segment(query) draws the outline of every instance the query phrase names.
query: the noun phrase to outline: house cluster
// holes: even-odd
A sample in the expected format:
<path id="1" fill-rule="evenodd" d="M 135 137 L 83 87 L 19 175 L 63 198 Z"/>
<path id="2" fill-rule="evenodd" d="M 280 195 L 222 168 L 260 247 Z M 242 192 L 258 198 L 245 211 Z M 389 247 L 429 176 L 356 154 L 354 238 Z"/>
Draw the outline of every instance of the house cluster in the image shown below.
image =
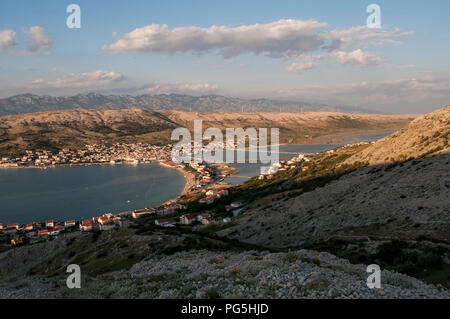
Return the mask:
<path id="1" fill-rule="evenodd" d="M 229 194 L 228 190 L 224 189 L 222 190 L 218 190 L 213 189 L 206 191 L 205 195 L 207 196 L 205 197 L 200 199 L 199 202 L 199 203 L 203 204 L 207 204 L 207 205 L 211 204 L 216 200 L 225 196 L 228 196 Z"/>
<path id="2" fill-rule="evenodd" d="M 350 143 L 343 146 L 343 148 L 353 147 L 358 146 L 367 145 L 377 143 L 374 141 L 370 141 L 372 142 L 364 142 Z"/>
<path id="3" fill-rule="evenodd" d="M 72 232 L 78 229 L 82 231 L 89 231 L 96 230 L 105 231 L 120 227 L 128 227 L 130 223 L 129 219 L 119 215 L 105 214 L 101 216 L 78 222 L 75 220 L 68 220 L 63 222 L 48 220 L 42 223 L 40 222 L 35 222 L 28 224 L 20 225 L 17 223 L 5 225 L 5 226 L 0 222 L 0 233 L 8 235 L 11 237 L 11 245 L 15 246 L 24 243 L 24 238 L 26 238 L 31 244 L 58 237 L 62 233 Z"/>
<path id="4" fill-rule="evenodd" d="M 310 159 L 303 154 L 299 154 L 299 156 L 291 158 L 291 159 L 278 162 L 272 164 L 264 173 L 259 175 L 258 178 L 259 180 L 272 179 L 276 173 L 281 171 L 296 170 L 306 171 L 310 168 L 305 164 L 311 161 Z"/>
<path id="5" fill-rule="evenodd" d="M 180 224 L 185 225 L 189 225 L 196 221 L 201 223 L 204 225 L 208 225 L 215 222 L 215 220 L 211 215 L 210 213 L 203 213 L 196 216 L 195 216 L 191 214 L 184 215 L 180 217 Z"/>
<path id="6" fill-rule="evenodd" d="M 0 222 L 0 232 L 8 235 L 12 237 L 11 242 L 12 245 L 18 245 L 23 243 L 25 236 L 32 243 L 41 241 L 45 237 L 53 236 L 54 237 L 58 236 L 61 232 L 69 230 L 76 226 L 76 222 L 73 220 L 62 222 L 56 222 L 52 220 L 48 220 L 43 223 L 39 222 L 35 222 L 27 224 L 21 225 L 17 223 L 9 224 L 5 226 Z"/>
<path id="7" fill-rule="evenodd" d="M 212 215 L 211 212 L 204 212 L 195 215 L 191 213 L 179 216 L 179 222 L 173 216 L 170 220 L 169 218 L 157 219 L 155 221 L 155 225 L 163 227 L 174 227 L 177 225 L 190 225 L 194 223 L 194 222 L 203 224 L 204 225 L 208 225 L 214 223 L 220 222 L 220 220 L 216 220 Z M 229 194 L 228 190 L 224 189 L 220 190 L 214 189 L 210 189 L 208 190 L 204 190 L 206 197 L 200 199 L 198 203 L 207 204 L 212 204 L 215 200 L 224 196 L 228 196 Z M 240 202 L 233 202 L 225 207 L 226 212 L 232 213 L 234 218 L 238 216 L 247 208 L 244 204 Z M 178 207 L 177 211 L 171 213 L 174 215 L 182 210 L 185 210 L 187 207 L 183 205 L 177 205 L 173 207 Z M 155 210 L 151 212 L 157 216 L 164 216 L 161 212 L 161 210 Z M 232 222 L 230 217 L 226 217 L 221 221 L 224 223 Z M 190 195 L 187 195 L 183 196 L 184 198 Z"/>
<path id="8" fill-rule="evenodd" d="M 80 222 L 79 227 L 80 231 L 91 231 L 95 230 L 106 231 L 121 227 L 128 227 L 130 222 L 125 218 L 120 216 L 116 216 L 108 213 L 103 215 L 99 217 L 94 217 L 91 219 L 84 220 Z"/>
<path id="9" fill-rule="evenodd" d="M 214 180 L 213 175 L 215 174 L 215 170 L 211 167 L 209 166 L 205 163 L 199 163 L 192 161 L 189 165 L 190 167 L 196 171 L 198 179 L 197 188 L 200 188 L 205 185 L 209 184 Z"/>
<path id="10" fill-rule="evenodd" d="M 183 225 L 190 225 L 195 222 L 198 222 L 204 225 L 208 225 L 216 222 L 216 220 L 212 217 L 210 213 L 203 213 L 195 216 L 192 214 L 187 214 L 180 216 L 179 221 L 166 219 L 161 219 L 155 220 L 155 225 L 163 227 L 174 227 L 178 224 Z"/>
<path id="11" fill-rule="evenodd" d="M 138 219 L 144 217 L 148 217 L 155 216 L 162 217 L 175 214 L 188 208 L 184 205 L 178 204 L 172 205 L 173 201 L 172 199 L 171 201 L 167 202 L 159 207 L 157 208 L 149 208 L 137 210 L 135 210 L 131 213 L 131 217 L 134 219 Z"/>
<path id="12" fill-rule="evenodd" d="M 147 162 L 170 159 L 171 155 L 171 146 L 159 146 L 142 143 L 127 144 L 117 143 L 110 146 L 97 144 L 87 145 L 83 149 L 77 150 L 73 150 L 65 148 L 56 153 L 51 152 L 46 150 L 38 151 L 27 150 L 24 156 L 15 158 L 3 157 L 0 161 L 0 167 L 25 166 L 39 166 L 37 167 L 64 164 L 79 164 L 102 163 L 108 163 L 112 164 L 121 163 L 130 163 L 137 164 L 141 162 Z"/>

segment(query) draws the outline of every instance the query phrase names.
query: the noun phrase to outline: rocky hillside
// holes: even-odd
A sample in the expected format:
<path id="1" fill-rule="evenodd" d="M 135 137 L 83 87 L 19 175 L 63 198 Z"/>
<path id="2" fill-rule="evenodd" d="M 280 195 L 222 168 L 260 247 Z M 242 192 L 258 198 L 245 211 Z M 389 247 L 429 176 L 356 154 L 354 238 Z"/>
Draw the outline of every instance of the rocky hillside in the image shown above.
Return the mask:
<path id="1" fill-rule="evenodd" d="M 321 112 L 296 114 L 288 113 L 205 113 L 173 111 L 151 111 L 143 109 L 123 109 L 121 110 L 78 110 L 43 112 L 4 116 L 0 118 L 0 155 L 22 155 L 26 149 L 45 149 L 54 150 L 65 147 L 75 148 L 88 143 L 111 142 L 132 142 L 169 143 L 172 129 L 181 126 L 192 128 L 195 119 L 200 119 L 204 121 L 203 127 L 235 128 L 240 127 L 280 127 L 280 142 L 292 142 L 317 143 L 322 142 L 321 136 L 337 133 L 377 131 L 382 130 L 392 130 L 406 125 L 414 117 L 403 115 L 377 115 L 334 113 Z"/>
<path id="2" fill-rule="evenodd" d="M 76 148 L 89 143 L 108 142 L 136 142 L 139 135 L 139 141 L 156 143 L 161 142 L 166 143 L 171 131 L 177 125 L 159 113 L 141 109 L 128 109 L 124 110 L 103 110 L 99 111 L 87 110 L 58 111 L 5 116 L 0 118 L 0 154 L 9 155 L 17 155 L 22 154 L 28 149 L 38 149 L 57 150 L 65 147 Z"/>
<path id="3" fill-rule="evenodd" d="M 142 108 L 150 110 L 179 110 L 197 112 L 279 112 L 280 110 L 284 112 L 331 111 L 337 111 L 336 107 L 325 105 L 300 102 L 279 101 L 266 99 L 251 99 L 249 100 L 231 97 L 227 97 L 218 95 L 193 96 L 176 94 L 164 94 L 156 95 L 148 94 L 136 96 L 123 94 L 113 95 L 105 95 L 93 93 L 70 96 L 56 97 L 45 95 L 24 94 L 2 99 L 0 99 L 0 116 L 5 115 L 59 110 L 82 109 L 92 109 L 96 110 L 111 109 Z M 343 112 L 356 113 L 372 113 L 367 110 L 349 107 L 340 107 L 339 110 Z"/>
<path id="4" fill-rule="evenodd" d="M 205 126 L 217 127 L 223 129 L 229 127 L 272 127 L 287 128 L 291 130 L 304 131 L 309 131 L 320 130 L 321 134 L 327 129 L 336 131 L 337 130 L 345 131 L 346 129 L 355 130 L 380 130 L 401 127 L 416 117 L 413 115 L 388 115 L 366 114 L 354 114 L 334 112 L 283 113 L 265 112 L 252 113 L 224 112 L 204 113 L 176 111 L 161 111 L 166 117 L 187 127 L 193 127 L 193 120 L 203 120 Z"/>
<path id="5" fill-rule="evenodd" d="M 249 211 L 240 218 L 236 226 L 224 230 L 222 234 L 248 242 L 273 247 L 294 247 L 299 246 L 310 240 L 326 240 L 332 237 L 341 238 L 365 238 L 370 237 L 391 240 L 395 239 L 414 240 L 419 237 L 446 241 L 450 243 L 450 153 L 412 160 L 393 166 L 373 166 L 357 170 L 312 191 L 304 193 L 291 199 L 287 198 L 273 202 L 263 207 Z"/>
<path id="6" fill-rule="evenodd" d="M 284 180 L 280 174 L 275 176 L 275 185 L 270 188 L 263 181 L 259 187 L 256 181 L 251 181 L 247 187 L 252 193 L 263 194 L 268 188 L 273 193 L 251 203 L 247 212 L 237 220 L 236 225 L 219 232 L 220 235 L 250 243 L 272 247 L 306 247 L 333 252 L 349 258 L 354 262 L 359 260 L 389 265 L 400 271 L 426 277 L 434 266 L 435 275 L 448 284 L 450 283 L 450 153 L 448 147 L 449 115 L 450 107 L 445 108 L 417 119 L 406 128 L 370 146 L 359 146 L 356 154 L 345 147 L 331 152 L 325 152 L 314 157 L 313 162 L 306 164 L 311 168 L 306 172 L 301 172 Z M 388 157 L 395 157 L 395 162 L 375 165 L 366 163 L 378 163 Z M 426 260 L 420 260 L 420 253 Z"/>
<path id="7" fill-rule="evenodd" d="M 330 254 L 307 250 L 302 250 L 285 253 L 274 253 L 252 250 L 240 253 L 235 251 L 217 252 L 202 250 L 191 250 L 168 256 L 149 257 L 135 264 L 128 270 L 113 271 L 97 277 L 83 275 L 81 289 L 67 289 L 64 276 L 39 277 L 35 276 L 20 277 L 16 280 L 4 279 L 0 285 L 0 298 L 97 298 L 118 298 L 125 299 L 136 298 L 165 299 L 169 298 L 194 299 L 231 298 L 258 299 L 277 298 L 352 299 L 437 298 L 449 299 L 450 295 L 449 291 L 420 281 L 408 276 L 386 270 L 381 273 L 382 289 L 369 289 L 366 284 L 366 265 L 353 265 L 346 261 Z"/>
<path id="8" fill-rule="evenodd" d="M 161 111 L 160 113 L 183 126 L 192 129 L 195 120 L 203 120 L 203 128 L 212 127 L 216 127 L 223 130 L 226 128 L 246 128 L 250 127 L 259 128 L 280 128 L 280 143 L 312 144 L 326 143 L 332 140 L 340 133 L 386 131 L 395 130 L 404 126 L 416 117 L 409 115 L 387 115 L 365 114 L 355 114 L 331 112 L 282 113 L 267 112 L 251 113 L 226 113 L 222 112 L 216 113 L 205 113 L 174 111 Z"/>
<path id="9" fill-rule="evenodd" d="M 363 162 L 367 162 L 372 165 L 381 163 L 406 160 L 406 159 L 420 157 L 429 154 L 448 151 L 450 147 L 449 143 L 450 135 L 450 105 L 434 112 L 418 117 L 408 125 L 397 132 L 379 141 L 373 145 L 348 159 L 345 163 Z"/>
<path id="10" fill-rule="evenodd" d="M 361 169 L 350 171 L 339 178 L 330 178 L 328 183 L 311 191 L 301 192 L 300 196 L 275 202 L 262 208 L 251 211 L 241 218 L 237 226 L 223 231 L 228 235 L 251 242 L 272 246 L 296 246 L 311 238 L 328 238 L 332 236 L 366 236 L 370 235 L 388 238 L 412 239 L 420 235 L 450 241 L 450 154 L 448 144 L 448 133 L 450 129 L 450 106 L 416 119 L 405 128 L 367 147 L 363 147 L 352 154 L 347 147 L 320 154 L 310 165 L 312 173 L 300 173 L 288 179 L 300 181 L 294 187 L 301 190 L 310 180 L 315 178 L 314 171 L 326 169 L 323 163 L 332 162 L 334 166 L 353 164 L 377 163 L 388 157 L 400 157 L 405 161 L 387 164 L 369 165 Z M 333 168 L 327 174 L 332 177 Z"/>

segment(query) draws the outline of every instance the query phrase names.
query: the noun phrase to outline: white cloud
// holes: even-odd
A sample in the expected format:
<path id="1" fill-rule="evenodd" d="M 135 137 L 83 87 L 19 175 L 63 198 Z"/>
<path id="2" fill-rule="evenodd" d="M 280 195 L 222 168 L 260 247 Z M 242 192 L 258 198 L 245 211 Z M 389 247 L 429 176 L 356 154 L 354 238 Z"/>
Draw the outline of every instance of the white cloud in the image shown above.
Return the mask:
<path id="1" fill-rule="evenodd" d="M 383 62 L 381 58 L 371 53 L 367 53 L 362 51 L 361 49 L 358 49 L 350 52 L 340 51 L 334 51 L 329 54 L 330 57 L 338 61 L 338 63 L 346 65 L 377 65 Z"/>
<path id="2" fill-rule="evenodd" d="M 169 29 L 168 25 L 161 25 L 155 24 L 136 29 L 119 38 L 115 43 L 103 46 L 103 49 L 112 53 L 139 52 L 153 52 L 173 54 L 179 52 L 205 52 L 218 49 L 223 57 L 227 58 L 247 53 L 264 54 L 274 57 L 282 57 L 316 50 L 323 45 L 324 40 L 320 32 L 315 31 L 328 27 L 328 23 L 321 23 L 314 20 L 294 20 L 281 20 L 265 24 L 244 25 L 236 27 L 222 26 L 213 26 L 206 28 L 192 26 Z"/>
<path id="3" fill-rule="evenodd" d="M 2 30 L 4 31 L 0 31 L 0 50 L 10 49 L 13 48 L 16 44 L 15 37 L 16 39 L 16 32 L 15 32 L 12 30 Z"/>
<path id="4" fill-rule="evenodd" d="M 206 28 L 191 26 L 170 29 L 167 25 L 154 24 L 136 29 L 118 38 L 116 42 L 109 45 L 104 45 L 103 49 L 111 53 L 118 54 L 129 52 L 152 52 L 169 54 L 189 52 L 206 52 L 214 50 L 218 50 L 223 57 L 228 58 L 246 53 L 263 54 L 275 58 L 287 58 L 298 57 L 306 53 L 311 53 L 319 51 L 324 51 L 328 52 L 339 51 L 353 52 L 370 42 L 385 42 L 397 38 L 412 35 L 414 31 L 402 32 L 396 28 L 393 32 L 380 29 L 371 29 L 364 26 L 353 27 L 345 30 L 325 30 L 330 26 L 326 23 L 313 20 L 306 20 L 284 19 L 265 24 L 244 25 L 236 27 L 222 26 L 213 26 Z"/>
<path id="5" fill-rule="evenodd" d="M 313 69 L 315 68 L 319 65 L 314 61 L 307 61 L 299 63 L 294 63 L 289 66 L 286 70 L 289 71 L 294 71 L 298 72 Z"/>
<path id="6" fill-rule="evenodd" d="M 119 81 L 125 78 L 119 73 L 99 70 L 97 71 L 89 72 L 78 74 L 71 74 L 64 77 L 54 79 L 50 80 L 39 79 L 32 82 L 28 84 L 21 86 L 28 89 L 48 89 L 71 88 L 102 87 Z"/>
<path id="7" fill-rule="evenodd" d="M 317 61 L 321 60 L 330 59 L 335 61 L 342 65 L 356 65 L 371 66 L 378 65 L 382 63 L 382 59 L 374 54 L 362 51 L 360 48 L 356 50 L 347 52 L 348 51 L 344 51 L 336 50 L 329 53 L 308 56 L 304 57 L 302 61 L 298 63 L 293 63 L 285 70 L 290 71 L 295 71 L 297 72 L 312 69 L 317 67 L 318 65 Z"/>
<path id="8" fill-rule="evenodd" d="M 53 42 L 48 36 L 44 28 L 37 26 L 31 26 L 28 31 L 23 31 L 30 37 L 27 42 L 27 51 L 24 53 L 32 54 L 32 55 L 41 53 L 43 51 L 51 48 L 53 43 Z"/>
<path id="9" fill-rule="evenodd" d="M 416 32 L 412 31 L 402 32 L 398 29 L 394 29 L 392 32 L 384 29 L 376 29 L 368 28 L 365 26 L 358 26 L 343 30 L 333 30 L 325 34 L 324 36 L 330 43 L 327 47 L 329 51 L 338 50 L 356 50 L 371 42 L 377 42 L 381 44 L 393 38 L 399 38 L 412 35 Z"/>
<path id="10" fill-rule="evenodd" d="M 382 62 L 381 58 L 371 53 L 364 52 L 363 48 L 369 44 L 385 45 L 387 43 L 396 43 L 394 39 L 412 35 L 415 31 L 401 32 L 398 28 L 391 31 L 383 29 L 372 29 L 365 26 L 359 26 L 341 30 L 326 30 L 330 27 L 327 23 L 314 20 L 306 20 L 286 19 L 264 24 L 244 25 L 236 27 L 222 26 L 212 26 L 208 28 L 191 26 L 170 29 L 167 25 L 154 24 L 136 29 L 120 37 L 114 32 L 115 42 L 109 45 L 104 45 L 102 49 L 116 55 L 128 52 L 151 52 L 169 54 L 192 52 L 203 53 L 217 50 L 225 59 L 248 53 L 261 54 L 274 58 L 289 59 L 296 58 L 301 59 L 298 63 L 294 63 L 287 67 L 287 71 L 303 71 L 316 68 L 319 60 L 332 59 L 343 65 L 378 65 Z"/>
<path id="11" fill-rule="evenodd" d="M 190 83 L 176 82 L 174 83 L 150 84 L 135 90 L 131 93 L 138 95 L 145 94 L 169 94 L 173 93 L 180 94 L 194 94 L 192 95 L 217 93 L 219 90 L 219 86 L 214 84 L 202 83 Z"/>

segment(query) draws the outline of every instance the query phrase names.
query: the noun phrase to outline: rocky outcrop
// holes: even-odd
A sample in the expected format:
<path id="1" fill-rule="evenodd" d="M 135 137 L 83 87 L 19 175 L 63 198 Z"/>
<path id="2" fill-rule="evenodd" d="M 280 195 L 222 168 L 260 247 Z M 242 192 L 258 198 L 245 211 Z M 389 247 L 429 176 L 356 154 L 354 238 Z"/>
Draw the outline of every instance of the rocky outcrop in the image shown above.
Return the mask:
<path id="1" fill-rule="evenodd" d="M 39 278 L 33 277 L 23 278 L 13 282 L 4 282 L 0 284 L 0 298 L 165 298 L 244 298 L 249 299 L 272 298 L 326 298 L 345 299 L 446 298 L 450 298 L 449 291 L 392 271 L 381 270 L 381 289 L 369 289 L 366 282 L 368 275 L 365 265 L 352 265 L 348 261 L 329 254 L 306 250 L 302 250 L 285 253 L 272 253 L 261 251 L 250 251 L 241 253 L 201 251 L 196 250 L 177 253 L 173 255 L 150 258 L 134 265 L 131 269 L 110 273 L 99 278 L 82 278 L 82 289 L 68 289 L 65 285 L 65 278 Z"/>

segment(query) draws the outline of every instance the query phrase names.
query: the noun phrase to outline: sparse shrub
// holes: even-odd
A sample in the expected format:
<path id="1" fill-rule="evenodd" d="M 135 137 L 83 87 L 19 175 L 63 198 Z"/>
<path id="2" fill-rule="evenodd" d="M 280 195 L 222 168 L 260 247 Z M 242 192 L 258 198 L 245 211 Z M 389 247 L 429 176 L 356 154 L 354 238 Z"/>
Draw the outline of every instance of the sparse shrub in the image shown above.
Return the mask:
<path id="1" fill-rule="evenodd" d="M 289 252 L 284 255 L 284 262 L 289 263 L 293 263 L 297 261 L 298 255 L 296 253 L 292 252 Z"/>
<path id="2" fill-rule="evenodd" d="M 390 273 L 384 272 L 383 272 L 381 277 L 382 279 L 382 284 L 387 284 L 405 289 L 410 289 L 414 288 L 414 286 L 412 282 L 403 275 L 401 274 L 389 272 Z"/>
<path id="3" fill-rule="evenodd" d="M 263 260 L 263 257 L 259 256 L 253 256 L 249 257 L 249 260 L 258 261 L 259 260 Z"/>
<path id="4" fill-rule="evenodd" d="M 222 259 L 217 258 L 213 258 L 208 262 L 211 264 L 220 264 L 224 262 Z"/>
<path id="5" fill-rule="evenodd" d="M 206 291 L 203 296 L 203 299 L 220 299 L 221 297 L 220 293 L 215 288 L 211 288 Z"/>
<path id="6" fill-rule="evenodd" d="M 75 241 L 76 239 L 77 238 L 73 237 L 69 239 L 66 244 L 67 247 L 71 246 Z"/>
<path id="7" fill-rule="evenodd" d="M 92 237 L 92 242 L 95 243 L 97 241 L 101 234 L 101 231 L 95 230 L 94 232 L 93 230 Z"/>
<path id="8" fill-rule="evenodd" d="M 417 262 L 418 266 L 425 268 L 430 268 L 434 266 L 440 265 L 443 262 L 441 256 L 432 253 L 428 253 L 420 256 L 419 257 Z"/>
<path id="9" fill-rule="evenodd" d="M 382 260 L 390 263 L 394 261 L 394 257 L 395 258 L 402 255 L 403 251 L 407 244 L 403 242 L 398 240 L 394 240 L 389 243 L 386 243 L 381 245 L 377 248 L 377 252 L 376 257 Z"/>
<path id="10" fill-rule="evenodd" d="M 302 257 L 301 260 L 302 262 L 307 263 L 312 263 L 312 262 L 311 258 L 307 257 Z"/>
<path id="11" fill-rule="evenodd" d="M 317 280 L 312 280 L 308 282 L 305 286 L 307 289 L 316 290 L 323 290 L 327 288 L 330 284 L 330 283 L 328 280 L 324 279 L 315 279 Z"/>
<path id="12" fill-rule="evenodd" d="M 232 271 L 231 269 L 229 273 L 230 275 L 231 276 L 235 277 L 238 276 L 241 272 L 241 270 L 237 269 L 232 269 Z"/>
<path id="13" fill-rule="evenodd" d="M 98 258 L 103 258 L 107 256 L 108 254 L 108 253 L 106 250 L 101 252 L 95 257 Z"/>
<path id="14" fill-rule="evenodd" d="M 318 266 L 322 265 L 321 264 L 321 262 L 319 258 L 314 258 L 312 259 L 312 263 L 313 263 Z"/>

